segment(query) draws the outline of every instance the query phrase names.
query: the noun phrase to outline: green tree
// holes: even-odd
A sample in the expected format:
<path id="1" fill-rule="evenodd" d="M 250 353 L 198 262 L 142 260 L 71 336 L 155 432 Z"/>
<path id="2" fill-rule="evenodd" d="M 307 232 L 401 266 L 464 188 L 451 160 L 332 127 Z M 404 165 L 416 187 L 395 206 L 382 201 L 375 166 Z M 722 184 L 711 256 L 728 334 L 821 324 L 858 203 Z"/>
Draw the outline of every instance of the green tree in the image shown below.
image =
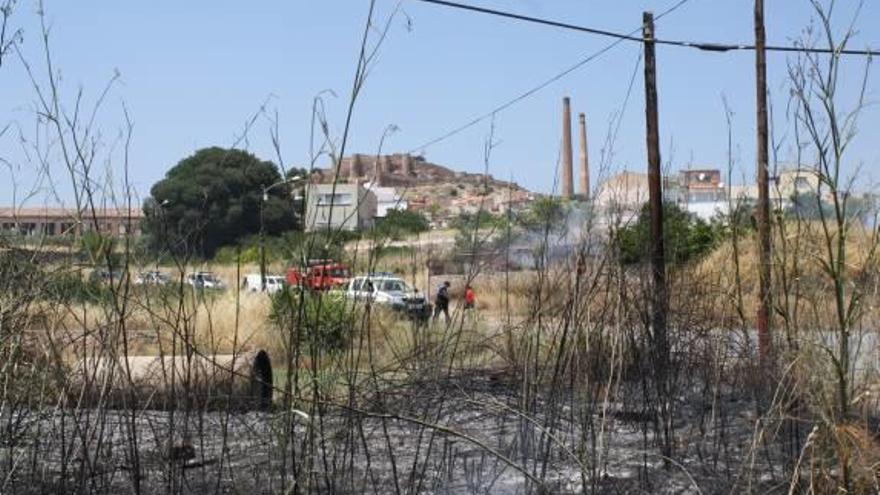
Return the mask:
<path id="1" fill-rule="evenodd" d="M 417 212 L 408 210 L 391 209 L 387 212 L 385 217 L 378 220 L 376 224 L 376 234 L 381 237 L 389 237 L 395 239 L 399 239 L 405 235 L 422 233 L 429 229 L 429 222 L 423 215 Z"/>
<path id="2" fill-rule="evenodd" d="M 503 215 L 495 215 L 485 210 L 480 210 L 474 213 L 463 213 L 451 222 L 451 226 L 457 230 L 455 238 L 455 250 L 459 253 L 473 253 L 488 252 L 498 249 L 505 239 L 504 235 L 507 231 L 508 218 Z"/>
<path id="3" fill-rule="evenodd" d="M 87 255 L 92 265 L 101 266 L 106 267 L 108 258 L 115 265 L 113 258 L 116 247 L 116 239 L 110 236 L 102 234 L 98 232 L 90 231 L 84 233 L 79 241 L 81 251 Z"/>
<path id="4" fill-rule="evenodd" d="M 819 220 L 823 217 L 831 219 L 835 214 L 833 204 L 819 197 L 816 192 L 804 192 L 791 195 L 789 204 L 784 211 L 787 216 L 811 221 Z M 870 193 L 858 196 L 846 193 L 847 206 L 844 218 L 866 223 L 871 222 L 876 206 L 876 197 Z"/>
<path id="5" fill-rule="evenodd" d="M 796 193 L 790 197 L 790 203 L 785 209 L 786 214 L 793 217 L 809 220 L 819 220 L 823 214 L 827 216 L 833 215 L 832 209 L 830 205 L 822 200 L 815 192 Z"/>
<path id="6" fill-rule="evenodd" d="M 533 232 L 542 232 L 549 228 L 549 232 L 558 233 L 564 231 L 566 227 L 566 218 L 567 214 L 565 205 L 561 199 L 557 197 L 546 196 L 535 200 L 528 211 L 519 219 L 519 223 L 527 230 Z"/>
<path id="7" fill-rule="evenodd" d="M 671 203 L 664 203 L 664 244 L 667 263 L 682 264 L 699 258 L 714 249 L 722 235 L 720 226 L 709 223 Z M 625 264 L 632 264 L 646 262 L 650 256 L 650 207 L 645 203 L 636 222 L 620 230 L 617 234 L 618 253 L 620 261 Z"/>
<path id="8" fill-rule="evenodd" d="M 222 246 L 234 245 L 244 238 L 260 232 L 261 212 L 266 235 L 271 235 L 294 229 L 298 223 L 289 187 L 273 187 L 263 201 L 263 188 L 279 183 L 282 179 L 274 163 L 260 160 L 246 151 L 212 147 L 201 150 L 182 160 L 151 188 L 151 196 L 144 203 L 145 219 L 143 229 L 154 249 L 179 253 L 195 253 L 209 258 Z"/>
<path id="9" fill-rule="evenodd" d="M 297 177 L 302 178 L 307 178 L 310 174 L 308 169 L 300 167 L 292 167 L 286 170 L 285 179 L 292 179 Z"/>
<path id="10" fill-rule="evenodd" d="M 506 217 L 499 215 L 494 215 L 486 210 L 482 209 L 472 213 L 462 213 L 451 222 L 451 227 L 465 233 L 471 233 L 475 230 L 496 230 L 503 229 L 506 221 Z"/>

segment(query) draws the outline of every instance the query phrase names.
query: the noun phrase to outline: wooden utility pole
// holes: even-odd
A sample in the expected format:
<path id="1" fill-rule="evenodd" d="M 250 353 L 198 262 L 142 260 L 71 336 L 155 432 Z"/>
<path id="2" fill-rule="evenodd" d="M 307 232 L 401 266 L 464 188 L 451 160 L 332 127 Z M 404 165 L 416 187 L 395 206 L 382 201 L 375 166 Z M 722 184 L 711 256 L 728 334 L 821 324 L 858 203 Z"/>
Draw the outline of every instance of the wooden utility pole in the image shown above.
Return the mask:
<path id="1" fill-rule="evenodd" d="M 654 369 L 663 433 L 662 452 L 668 460 L 672 453 L 672 432 L 670 402 L 667 379 L 669 360 L 669 349 L 667 335 L 667 293 L 665 267 L 665 253 L 663 237 L 663 208 L 661 162 L 659 144 L 659 131 L 658 100 L 656 82 L 655 37 L 653 16 L 652 12 L 644 12 L 643 18 L 644 59 L 648 172 L 649 202 L 651 225 L 651 250 L 652 290 L 652 350 L 654 357 Z"/>
<path id="2" fill-rule="evenodd" d="M 763 363 L 771 352 L 770 323 L 771 293 L 771 247 L 769 193 L 769 169 L 767 93 L 766 72 L 766 40 L 764 20 L 764 0 L 755 0 L 754 13 L 756 67 L 757 133 L 757 176 L 758 200 L 756 219 L 759 243 L 759 304 L 756 323 L 758 335 L 758 346 L 759 358 Z"/>

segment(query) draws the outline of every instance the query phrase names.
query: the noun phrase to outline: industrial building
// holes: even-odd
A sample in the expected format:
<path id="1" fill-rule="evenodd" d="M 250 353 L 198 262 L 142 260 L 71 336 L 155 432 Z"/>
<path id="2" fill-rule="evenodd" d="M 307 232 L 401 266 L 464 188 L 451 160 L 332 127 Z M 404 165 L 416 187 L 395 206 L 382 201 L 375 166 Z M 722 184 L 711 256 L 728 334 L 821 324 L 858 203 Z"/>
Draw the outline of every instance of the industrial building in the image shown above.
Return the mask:
<path id="1" fill-rule="evenodd" d="M 143 219 L 143 213 L 140 208 L 102 208 L 78 210 L 69 208 L 49 207 L 0 207 L 0 228 L 3 232 L 26 236 L 78 236 L 85 232 L 97 231 L 112 236 L 123 237 L 127 235 L 138 236 L 141 232 L 141 223 Z"/>

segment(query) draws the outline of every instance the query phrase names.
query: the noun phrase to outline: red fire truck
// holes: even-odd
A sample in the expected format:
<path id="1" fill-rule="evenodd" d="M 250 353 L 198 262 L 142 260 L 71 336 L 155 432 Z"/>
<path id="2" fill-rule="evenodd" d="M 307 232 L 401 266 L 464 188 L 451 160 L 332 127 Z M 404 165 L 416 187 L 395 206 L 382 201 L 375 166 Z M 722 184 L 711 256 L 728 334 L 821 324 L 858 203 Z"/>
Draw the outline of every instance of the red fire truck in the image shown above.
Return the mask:
<path id="1" fill-rule="evenodd" d="M 351 276 L 350 271 L 347 266 L 329 259 L 324 260 L 310 260 L 305 268 L 300 268 L 292 267 L 288 269 L 286 279 L 289 286 L 298 286 L 314 290 L 326 290 L 338 287 L 347 283 Z"/>

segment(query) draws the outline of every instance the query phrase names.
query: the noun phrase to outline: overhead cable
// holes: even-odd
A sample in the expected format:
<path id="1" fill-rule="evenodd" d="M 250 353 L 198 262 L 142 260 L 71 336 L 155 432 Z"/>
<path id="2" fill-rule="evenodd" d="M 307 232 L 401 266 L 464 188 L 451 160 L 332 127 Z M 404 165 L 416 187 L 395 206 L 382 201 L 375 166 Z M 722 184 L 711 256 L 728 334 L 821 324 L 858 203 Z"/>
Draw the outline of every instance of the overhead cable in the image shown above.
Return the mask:
<path id="1" fill-rule="evenodd" d="M 548 86 L 572 73 L 594 60 L 624 41 L 624 38 L 616 38 L 612 42 L 581 60 L 524 92 L 486 112 L 455 128 L 410 150 L 409 153 L 418 153 L 433 145 L 446 140 L 455 135 L 494 116 L 498 113 L 535 94 Z M 680 0 L 655 17 L 656 22 L 680 8 L 691 0 Z M 640 26 L 625 36 L 630 37 L 642 30 Z"/>
<path id="2" fill-rule="evenodd" d="M 426 3 L 440 5 L 452 8 L 496 16 L 563 29 L 576 31 L 626 41 L 644 43 L 645 39 L 632 33 L 625 34 L 612 31 L 594 28 L 541 18 L 492 9 L 445 0 L 416 0 Z M 654 39 L 653 42 L 657 45 L 662 45 L 695 49 L 711 52 L 747 51 L 755 50 L 754 44 L 706 42 L 662 39 Z M 880 55 L 880 51 L 874 50 L 866 50 L 807 47 L 808 46 L 779 46 L 767 45 L 766 51 L 814 53 L 823 54 L 873 56 Z"/>

